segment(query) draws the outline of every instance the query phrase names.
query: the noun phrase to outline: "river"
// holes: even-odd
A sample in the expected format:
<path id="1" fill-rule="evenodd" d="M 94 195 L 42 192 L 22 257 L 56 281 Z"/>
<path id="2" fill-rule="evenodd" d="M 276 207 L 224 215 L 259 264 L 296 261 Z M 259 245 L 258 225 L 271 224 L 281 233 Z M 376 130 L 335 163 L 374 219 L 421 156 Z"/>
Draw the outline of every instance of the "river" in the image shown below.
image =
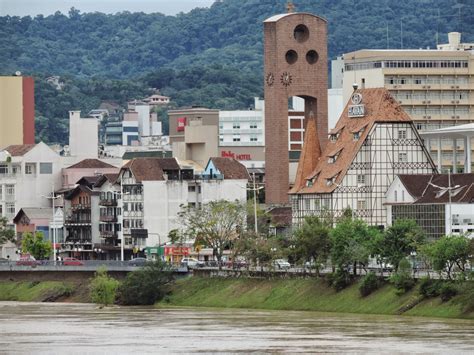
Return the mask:
<path id="1" fill-rule="evenodd" d="M 278 353 L 349 353 L 474 353 L 474 321 L 326 313 L 229 309 L 157 309 L 149 307 L 111 307 L 100 309 L 90 304 L 36 303 L 0 302 L 0 353 L 42 353 L 46 354 L 95 353 L 125 354 L 130 353 L 212 353 L 216 352 L 231 353 L 267 352 Z"/>

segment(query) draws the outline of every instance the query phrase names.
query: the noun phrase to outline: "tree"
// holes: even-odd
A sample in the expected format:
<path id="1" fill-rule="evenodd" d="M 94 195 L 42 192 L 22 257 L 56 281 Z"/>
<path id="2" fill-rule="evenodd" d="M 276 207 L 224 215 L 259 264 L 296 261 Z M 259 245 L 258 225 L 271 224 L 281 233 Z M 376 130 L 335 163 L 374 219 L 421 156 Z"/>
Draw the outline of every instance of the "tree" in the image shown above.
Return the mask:
<path id="1" fill-rule="evenodd" d="M 310 216 L 305 218 L 303 225 L 295 231 L 294 235 L 295 253 L 302 262 L 313 260 L 316 268 L 316 273 L 319 274 L 319 265 L 327 260 L 330 252 L 331 245 L 331 241 L 329 237 L 329 225 L 325 223 L 315 216 Z"/>
<path id="2" fill-rule="evenodd" d="M 48 259 L 52 252 L 52 245 L 50 241 L 45 241 L 42 232 L 35 232 L 35 234 L 29 233 L 24 233 L 22 240 L 22 252 L 31 254 L 35 259 L 39 260 L 43 260 Z"/>
<path id="3" fill-rule="evenodd" d="M 127 305 L 151 305 L 160 300 L 169 292 L 168 287 L 174 279 L 172 272 L 164 262 L 156 261 L 152 263 L 148 263 L 142 268 L 136 271 L 129 273 L 123 283 L 119 286 L 118 295 L 119 304 Z"/>
<path id="4" fill-rule="evenodd" d="M 200 244 L 212 248 L 220 268 L 224 249 L 231 247 L 233 242 L 238 238 L 240 233 L 245 226 L 245 218 L 246 216 L 245 205 L 237 201 L 233 202 L 224 200 L 219 200 L 203 204 L 201 208 L 196 208 L 189 206 L 184 206 L 179 213 L 180 220 L 184 228 L 184 234 L 191 238 L 198 239 Z"/>
<path id="5" fill-rule="evenodd" d="M 426 239 L 424 231 L 418 225 L 414 220 L 404 219 L 395 220 L 395 221 L 384 233 L 381 241 L 380 248 L 381 255 L 390 263 L 394 266 L 396 271 L 400 262 L 400 261 L 409 255 L 410 253 L 419 251 Z"/>
<path id="6" fill-rule="evenodd" d="M 94 303 L 100 304 L 106 306 L 114 303 L 116 296 L 116 292 L 120 283 L 115 279 L 109 276 L 108 277 L 106 266 L 102 266 L 96 271 L 95 275 L 90 284 L 90 290 L 91 298 Z"/>
<path id="7" fill-rule="evenodd" d="M 9 241 L 13 242 L 14 240 L 15 242 L 15 233 L 13 229 L 7 227 L 8 221 L 8 219 L 4 217 L 0 217 L 0 245 L 1 245 Z"/>
<path id="8" fill-rule="evenodd" d="M 351 264 L 353 267 L 354 276 L 357 272 L 357 264 L 364 266 L 368 264 L 368 260 L 372 251 L 373 240 L 376 230 L 369 228 L 367 224 L 362 220 L 358 219 L 354 219 L 350 216 L 345 215 L 340 219 L 335 227 L 330 231 L 331 249 L 331 260 L 339 269 L 344 270 L 348 269 Z"/>
<path id="9" fill-rule="evenodd" d="M 461 235 L 457 236 L 451 235 L 453 236 L 445 236 L 437 240 L 427 248 L 427 252 L 430 258 L 433 269 L 441 274 L 441 273 L 446 272 L 447 278 L 452 279 L 454 266 L 456 266 L 463 272 L 465 271 L 465 267 L 470 256 L 470 242 L 468 238 Z"/>

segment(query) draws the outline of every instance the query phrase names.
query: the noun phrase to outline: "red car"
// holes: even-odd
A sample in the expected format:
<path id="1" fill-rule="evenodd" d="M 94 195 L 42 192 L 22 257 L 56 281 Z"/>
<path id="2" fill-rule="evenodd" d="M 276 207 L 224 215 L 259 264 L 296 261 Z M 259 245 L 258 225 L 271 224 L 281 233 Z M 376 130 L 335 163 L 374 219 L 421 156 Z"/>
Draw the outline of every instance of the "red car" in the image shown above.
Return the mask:
<path id="1" fill-rule="evenodd" d="M 68 266 L 83 266 L 84 264 L 82 261 L 75 258 L 69 257 L 65 257 L 63 260 L 63 265 Z"/>
<path id="2" fill-rule="evenodd" d="M 29 254 L 24 254 L 20 256 L 19 260 L 16 261 L 16 265 L 21 266 L 30 266 L 34 267 L 40 264 L 41 263 L 34 258 L 34 257 Z"/>

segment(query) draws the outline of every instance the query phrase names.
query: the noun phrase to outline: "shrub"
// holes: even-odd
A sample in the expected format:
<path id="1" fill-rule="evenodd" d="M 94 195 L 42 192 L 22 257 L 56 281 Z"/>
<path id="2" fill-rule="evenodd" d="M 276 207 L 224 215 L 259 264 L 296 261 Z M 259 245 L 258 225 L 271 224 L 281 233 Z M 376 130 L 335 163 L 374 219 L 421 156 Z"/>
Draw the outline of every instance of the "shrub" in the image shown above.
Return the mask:
<path id="1" fill-rule="evenodd" d="M 361 297 L 365 297 L 369 295 L 376 290 L 377 290 L 380 284 L 378 279 L 375 273 L 371 272 L 362 277 L 359 283 L 359 290 Z"/>
<path id="2" fill-rule="evenodd" d="M 92 280 L 90 286 L 90 292 L 91 298 L 94 303 L 100 304 L 106 306 L 111 304 L 115 302 L 116 296 L 116 292 L 119 285 L 119 282 L 115 279 L 107 275 L 107 269 L 104 267 L 100 267 L 97 271 L 94 278 Z"/>
<path id="3" fill-rule="evenodd" d="M 453 283 L 449 282 L 444 282 L 441 286 L 439 290 L 441 300 L 444 302 L 448 301 L 456 295 L 458 291 L 456 287 Z"/>
<path id="4" fill-rule="evenodd" d="M 163 298 L 168 293 L 167 286 L 174 280 L 173 275 L 169 268 L 165 263 L 158 261 L 147 264 L 139 270 L 129 273 L 119 289 L 119 296 L 118 294 L 119 303 L 126 305 L 151 305 Z"/>
<path id="5" fill-rule="evenodd" d="M 390 277 L 390 282 L 394 285 L 397 290 L 397 294 L 402 294 L 412 289 L 415 284 L 415 280 L 411 277 L 411 265 L 406 259 L 402 259 L 399 264 L 397 272 Z"/>
<path id="6" fill-rule="evenodd" d="M 338 268 L 335 272 L 329 275 L 329 279 L 328 280 L 331 286 L 338 292 L 350 285 L 351 281 L 350 274 L 346 271 L 340 268 Z"/>
<path id="7" fill-rule="evenodd" d="M 421 279 L 420 284 L 419 291 L 420 295 L 427 298 L 434 297 L 438 296 L 440 293 L 440 288 L 441 284 L 440 280 L 435 280 L 428 277 L 426 277 Z"/>

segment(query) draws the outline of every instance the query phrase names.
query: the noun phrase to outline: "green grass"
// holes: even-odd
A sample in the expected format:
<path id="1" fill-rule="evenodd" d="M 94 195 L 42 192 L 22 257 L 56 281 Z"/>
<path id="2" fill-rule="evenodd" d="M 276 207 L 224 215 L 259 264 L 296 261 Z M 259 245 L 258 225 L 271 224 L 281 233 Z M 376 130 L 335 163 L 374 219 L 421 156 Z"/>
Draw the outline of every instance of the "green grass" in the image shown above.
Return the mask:
<path id="1" fill-rule="evenodd" d="M 397 295 L 394 287 L 388 283 L 367 297 L 363 298 L 359 295 L 358 285 L 355 284 L 339 292 L 334 291 L 323 279 L 278 279 L 272 280 L 250 279 L 226 279 L 193 277 L 177 281 L 170 296 L 157 306 L 225 307 L 230 308 L 252 308 L 278 310 L 296 310 L 372 314 L 398 314 L 399 310 L 419 298 L 417 288 L 401 296 Z M 435 317 L 474 318 L 474 314 L 462 314 L 462 306 L 454 300 L 442 304 L 439 299 L 430 299 L 420 303 L 405 313 L 406 315 Z"/>
<path id="2" fill-rule="evenodd" d="M 22 281 L 22 282 L 0 281 L 0 300 L 5 301 L 42 301 L 50 297 L 55 297 L 61 295 L 69 295 L 73 290 L 73 286 L 68 283 L 57 281 L 28 282 Z"/>

